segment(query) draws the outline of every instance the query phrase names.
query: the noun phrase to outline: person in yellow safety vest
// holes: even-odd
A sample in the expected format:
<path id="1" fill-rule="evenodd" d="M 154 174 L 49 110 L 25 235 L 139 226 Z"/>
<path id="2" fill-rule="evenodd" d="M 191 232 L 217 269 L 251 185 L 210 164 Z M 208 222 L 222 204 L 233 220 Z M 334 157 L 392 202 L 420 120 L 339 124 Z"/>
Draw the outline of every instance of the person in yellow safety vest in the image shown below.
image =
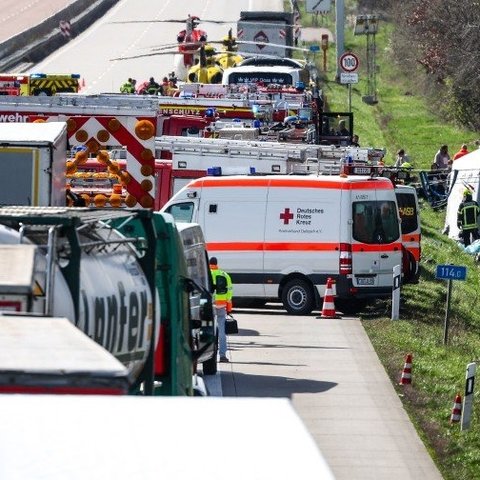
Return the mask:
<path id="1" fill-rule="evenodd" d="M 217 321 L 219 341 L 219 347 L 220 363 L 229 362 L 227 355 L 227 345 L 225 329 L 226 315 L 232 311 L 232 305 L 233 287 L 230 275 L 218 267 L 218 261 L 216 257 L 211 257 L 209 261 L 210 269 L 212 276 L 215 291 L 214 292 L 214 296 L 215 310 Z"/>
<path id="2" fill-rule="evenodd" d="M 120 87 L 120 91 L 121 93 L 130 94 L 135 93 L 135 84 L 133 79 L 132 78 L 128 78 L 127 82 L 126 82 Z"/>
<path id="3" fill-rule="evenodd" d="M 480 212 L 480 208 L 476 201 L 473 200 L 470 190 L 465 190 L 463 200 L 459 206 L 457 214 L 457 224 L 460 229 L 461 236 L 465 247 L 471 244 L 472 241 L 479 239 L 478 224 L 478 217 Z"/>

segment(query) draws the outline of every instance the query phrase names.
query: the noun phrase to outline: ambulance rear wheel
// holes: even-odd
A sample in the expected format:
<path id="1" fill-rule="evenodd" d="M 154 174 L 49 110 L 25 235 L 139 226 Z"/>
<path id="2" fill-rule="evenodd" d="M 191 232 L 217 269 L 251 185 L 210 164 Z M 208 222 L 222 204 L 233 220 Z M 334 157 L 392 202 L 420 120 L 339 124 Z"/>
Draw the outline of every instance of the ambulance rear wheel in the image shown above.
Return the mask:
<path id="1" fill-rule="evenodd" d="M 285 284 L 282 290 L 282 303 L 289 314 L 298 315 L 306 315 L 312 312 L 315 305 L 315 297 L 313 289 L 310 283 L 305 280 L 300 278 L 296 278 L 289 281 Z"/>

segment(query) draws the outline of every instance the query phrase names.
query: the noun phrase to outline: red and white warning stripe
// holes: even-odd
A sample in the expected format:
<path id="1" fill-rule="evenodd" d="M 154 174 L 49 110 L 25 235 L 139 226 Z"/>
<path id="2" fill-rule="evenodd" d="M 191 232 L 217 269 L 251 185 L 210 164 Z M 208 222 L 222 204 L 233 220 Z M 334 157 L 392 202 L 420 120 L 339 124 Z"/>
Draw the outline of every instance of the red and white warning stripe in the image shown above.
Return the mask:
<path id="1" fill-rule="evenodd" d="M 64 20 L 60 20 L 59 25 L 60 30 L 62 35 L 66 38 L 70 38 L 71 36 L 71 25 L 69 21 Z"/>
<path id="2" fill-rule="evenodd" d="M 67 121 L 67 129 L 70 146 L 85 145 L 93 150 L 96 146 L 101 149 L 126 146 L 126 157 L 127 171 L 130 176 L 130 180 L 126 186 L 127 192 L 135 198 L 140 205 L 152 204 L 155 197 L 155 180 L 153 175 L 154 171 L 155 138 L 154 134 L 146 140 L 141 139 L 136 133 L 136 126 L 140 120 L 149 120 L 154 127 L 156 121 L 155 117 L 113 116 L 67 116 L 59 115 L 57 120 Z M 147 191 L 141 186 L 143 181 L 149 181 L 153 187 Z M 147 174 L 142 173 L 142 166 L 147 166 Z M 49 117 L 50 122 L 54 117 Z"/>
<path id="3" fill-rule="evenodd" d="M 334 302 L 333 283 L 332 279 L 328 277 L 324 297 L 323 305 L 322 309 L 321 318 L 336 318 L 336 311 Z"/>
<path id="4" fill-rule="evenodd" d="M 461 397 L 458 393 L 455 398 L 455 399 L 451 414 L 450 423 L 456 423 L 460 421 L 461 417 L 462 405 L 462 401 Z"/>
<path id="5" fill-rule="evenodd" d="M 405 362 L 400 381 L 400 385 L 411 384 L 412 378 L 412 354 L 407 354 Z"/>

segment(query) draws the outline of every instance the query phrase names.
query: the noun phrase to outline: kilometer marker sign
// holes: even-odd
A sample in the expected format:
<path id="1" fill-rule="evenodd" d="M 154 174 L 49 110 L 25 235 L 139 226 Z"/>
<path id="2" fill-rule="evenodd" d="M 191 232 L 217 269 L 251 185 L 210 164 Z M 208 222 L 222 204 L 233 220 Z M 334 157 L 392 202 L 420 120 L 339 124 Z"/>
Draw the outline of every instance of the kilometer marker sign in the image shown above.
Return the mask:
<path id="1" fill-rule="evenodd" d="M 340 67 L 341 67 L 343 71 L 350 73 L 354 72 L 358 69 L 359 65 L 359 61 L 358 56 L 351 52 L 346 52 L 340 56 L 339 61 Z"/>

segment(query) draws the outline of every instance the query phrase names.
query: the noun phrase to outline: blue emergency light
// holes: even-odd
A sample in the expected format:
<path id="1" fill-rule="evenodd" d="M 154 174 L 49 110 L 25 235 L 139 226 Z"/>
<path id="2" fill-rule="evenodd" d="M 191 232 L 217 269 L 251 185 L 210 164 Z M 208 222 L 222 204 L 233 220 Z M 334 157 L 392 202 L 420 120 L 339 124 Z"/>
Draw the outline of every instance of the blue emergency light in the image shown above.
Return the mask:
<path id="1" fill-rule="evenodd" d="M 215 167 L 211 167 L 207 168 L 207 175 L 210 176 L 221 176 L 222 174 L 222 170 L 220 166 L 213 166 Z"/>
<path id="2" fill-rule="evenodd" d="M 250 167 L 249 170 L 250 170 L 250 174 L 255 174 L 256 172 L 256 168 L 254 167 Z"/>
<path id="3" fill-rule="evenodd" d="M 207 117 L 211 118 L 215 116 L 215 109 L 213 108 L 207 108 L 205 111 L 205 117 Z"/>

